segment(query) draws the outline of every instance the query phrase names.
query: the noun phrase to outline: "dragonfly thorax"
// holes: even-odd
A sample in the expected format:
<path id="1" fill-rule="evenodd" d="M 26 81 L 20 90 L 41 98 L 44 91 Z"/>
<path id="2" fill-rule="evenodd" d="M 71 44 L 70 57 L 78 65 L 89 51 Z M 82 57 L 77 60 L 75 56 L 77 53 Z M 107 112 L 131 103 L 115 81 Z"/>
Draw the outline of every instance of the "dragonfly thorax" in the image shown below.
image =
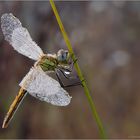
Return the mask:
<path id="1" fill-rule="evenodd" d="M 37 63 L 37 65 L 39 65 L 43 70 L 44 71 L 55 71 L 55 69 L 59 67 L 66 68 L 64 67 L 69 67 L 69 54 L 67 50 L 64 50 L 62 49 L 58 51 L 57 54 L 46 54 L 43 56 L 41 58 Z"/>

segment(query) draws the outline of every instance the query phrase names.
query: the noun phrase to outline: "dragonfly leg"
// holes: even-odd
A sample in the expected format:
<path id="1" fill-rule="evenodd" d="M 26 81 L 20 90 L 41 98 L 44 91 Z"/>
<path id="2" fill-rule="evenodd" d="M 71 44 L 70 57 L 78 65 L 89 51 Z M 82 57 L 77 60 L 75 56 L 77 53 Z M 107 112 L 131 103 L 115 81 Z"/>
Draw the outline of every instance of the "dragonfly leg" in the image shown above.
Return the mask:
<path id="1" fill-rule="evenodd" d="M 76 63 L 78 59 L 76 58 L 73 62 L 73 59 L 71 63 L 70 62 L 71 67 L 69 69 L 72 73 L 75 62 Z"/>
<path id="2" fill-rule="evenodd" d="M 74 65 L 77 61 L 78 59 L 77 58 L 73 61 L 72 59 L 72 62 L 70 64 L 70 68 L 64 70 L 66 70 L 69 72 L 72 72 L 73 70 Z"/>
<path id="3" fill-rule="evenodd" d="M 78 59 L 76 58 L 73 62 L 72 60 L 71 67 L 72 68 L 70 68 L 72 72 L 75 62 L 76 63 Z"/>

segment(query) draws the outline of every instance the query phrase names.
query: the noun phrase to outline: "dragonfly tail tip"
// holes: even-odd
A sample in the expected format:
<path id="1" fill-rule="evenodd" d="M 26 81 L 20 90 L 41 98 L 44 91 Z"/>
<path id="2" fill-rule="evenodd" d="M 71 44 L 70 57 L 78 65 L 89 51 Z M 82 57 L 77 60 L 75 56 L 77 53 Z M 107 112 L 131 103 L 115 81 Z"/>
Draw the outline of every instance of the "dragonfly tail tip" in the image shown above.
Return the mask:
<path id="1" fill-rule="evenodd" d="M 8 125 L 5 123 L 5 120 L 2 125 L 2 128 L 7 128 Z"/>

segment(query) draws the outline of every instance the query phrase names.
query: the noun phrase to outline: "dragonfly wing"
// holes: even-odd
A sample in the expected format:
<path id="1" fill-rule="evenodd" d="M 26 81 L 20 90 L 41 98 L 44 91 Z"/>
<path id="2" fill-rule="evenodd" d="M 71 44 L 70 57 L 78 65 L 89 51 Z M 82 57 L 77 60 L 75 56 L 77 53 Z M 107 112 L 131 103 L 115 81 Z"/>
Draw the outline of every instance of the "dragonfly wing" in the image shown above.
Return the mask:
<path id="1" fill-rule="evenodd" d="M 1 25 L 2 31 L 4 35 L 6 41 L 7 41 L 12 45 L 15 50 L 24 55 L 34 60 L 38 60 L 43 54 L 43 53 L 41 49 L 32 39 L 29 33 L 26 28 L 22 27 L 22 25 L 20 21 L 10 13 L 11 14 L 6 14 L 8 13 L 4 14 L 3 14 L 1 18 Z"/>
<path id="2" fill-rule="evenodd" d="M 41 101 L 45 101 L 54 105 L 61 106 L 65 106 L 69 104 L 71 99 L 71 98 L 67 92 L 60 86 L 59 82 L 58 82 L 49 76 L 39 67 L 33 67 L 29 72 L 23 79 L 20 84 L 21 87 L 26 90 L 33 96 L 41 100 Z"/>

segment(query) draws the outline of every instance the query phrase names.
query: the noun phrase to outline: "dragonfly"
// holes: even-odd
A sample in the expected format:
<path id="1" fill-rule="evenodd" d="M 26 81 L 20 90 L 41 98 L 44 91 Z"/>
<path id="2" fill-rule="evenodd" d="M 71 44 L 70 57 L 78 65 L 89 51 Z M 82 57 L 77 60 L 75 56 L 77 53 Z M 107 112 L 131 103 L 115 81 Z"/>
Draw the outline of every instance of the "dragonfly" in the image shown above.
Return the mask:
<path id="1" fill-rule="evenodd" d="M 20 89 L 18 93 L 10 107 L 4 119 L 2 126 L 2 128 L 7 128 L 7 127 L 24 98 L 27 94 L 28 93 L 39 100 L 47 102 L 53 105 L 60 106 L 66 106 L 70 103 L 71 99 L 72 98 L 64 88 L 64 87 L 68 87 L 72 85 L 66 85 L 65 86 L 60 77 L 60 73 L 61 73 L 67 78 L 69 78 L 69 74 L 71 73 L 73 66 L 74 62 L 70 62 L 70 57 L 71 59 L 69 52 L 66 50 L 61 49 L 55 54 L 44 54 L 42 50 L 32 39 L 27 29 L 23 27 L 19 19 L 15 17 L 12 13 L 6 13 L 1 16 L 1 26 L 4 37 L 6 41 L 8 41 L 11 46 L 19 53 L 35 61 L 34 65 L 33 65 L 29 71 L 22 80 L 19 85 Z M 50 76 L 48 74 L 52 72 L 55 73 L 58 80 L 58 81 Z"/>

